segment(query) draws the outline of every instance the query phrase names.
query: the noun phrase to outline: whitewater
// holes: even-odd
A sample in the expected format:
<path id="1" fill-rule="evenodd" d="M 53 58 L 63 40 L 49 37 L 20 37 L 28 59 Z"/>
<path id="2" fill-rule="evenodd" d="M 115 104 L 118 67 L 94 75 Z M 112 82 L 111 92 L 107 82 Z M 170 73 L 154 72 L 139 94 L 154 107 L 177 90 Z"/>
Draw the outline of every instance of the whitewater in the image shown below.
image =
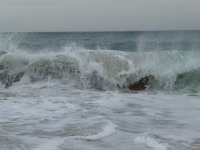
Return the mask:
<path id="1" fill-rule="evenodd" d="M 0 33 L 0 150 L 75 150 L 79 149 L 88 150 L 100 150 L 104 149 L 115 150 L 127 149 L 142 150 L 196 150 L 200 149 L 200 120 L 199 116 L 200 110 L 200 31 L 159 31 L 155 32 L 111 32 L 55 33 Z M 149 81 L 145 82 L 142 90 L 139 88 L 133 89 L 129 88 L 145 78 Z"/>

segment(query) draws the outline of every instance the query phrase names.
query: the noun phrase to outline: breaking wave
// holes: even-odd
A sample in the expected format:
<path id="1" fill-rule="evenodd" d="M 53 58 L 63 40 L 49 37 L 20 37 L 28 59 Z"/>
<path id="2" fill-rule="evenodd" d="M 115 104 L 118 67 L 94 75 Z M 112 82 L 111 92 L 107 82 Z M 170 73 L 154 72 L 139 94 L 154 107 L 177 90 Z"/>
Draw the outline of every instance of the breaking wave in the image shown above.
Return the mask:
<path id="1" fill-rule="evenodd" d="M 86 50 L 79 47 L 76 49 L 69 47 L 65 47 L 65 50 L 57 52 L 51 52 L 47 53 L 43 52 L 37 53 L 24 52 L 19 50 L 15 51 L 0 51 L 0 79 L 3 85 L 7 88 L 16 82 L 20 82 L 20 79 L 25 76 L 29 78 L 31 82 L 38 82 L 46 79 L 50 80 L 67 78 L 69 80 L 74 80 L 77 85 L 86 88 L 94 88 L 102 90 L 120 88 L 126 88 L 130 85 L 137 82 L 143 78 L 151 76 L 147 89 L 155 89 L 174 90 L 184 88 L 196 88 L 199 86 L 200 78 L 200 52 L 196 51 L 164 51 L 142 52 L 127 52 L 107 50 Z"/>

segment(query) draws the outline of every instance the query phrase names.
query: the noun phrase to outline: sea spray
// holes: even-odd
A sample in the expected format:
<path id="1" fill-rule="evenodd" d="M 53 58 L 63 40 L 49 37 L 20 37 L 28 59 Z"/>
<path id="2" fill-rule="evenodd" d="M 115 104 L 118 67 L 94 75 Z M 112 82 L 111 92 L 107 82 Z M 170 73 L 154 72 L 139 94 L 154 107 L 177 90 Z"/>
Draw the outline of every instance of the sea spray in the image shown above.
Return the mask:
<path id="1" fill-rule="evenodd" d="M 158 52 L 160 51 L 148 52 L 126 52 L 106 50 L 86 50 L 82 51 L 81 49 L 73 50 L 68 50 L 67 47 L 64 51 L 55 53 L 56 52 L 50 52 L 49 54 L 41 53 L 38 54 L 34 53 L 28 53 L 21 51 L 1 55 L 0 65 L 1 67 L 1 73 L 15 76 L 20 73 L 21 75 L 17 77 L 22 77 L 22 74 L 28 76 L 30 77 L 30 81 L 40 81 L 49 77 L 52 79 L 58 79 L 72 75 L 78 76 L 79 80 L 74 82 L 87 88 L 93 87 L 99 89 L 125 88 L 147 76 L 152 76 L 152 80 L 149 84 L 149 87 L 153 88 L 160 87 L 165 90 L 167 89 L 180 88 L 184 86 L 183 78 L 187 78 L 187 81 L 196 84 L 196 82 L 192 82 L 198 77 L 188 79 L 189 78 L 184 76 L 192 76 L 193 72 L 197 77 L 199 73 L 200 56 L 200 52 L 196 51 L 189 52 L 187 51 L 166 51 Z M 20 80 L 9 80 L 14 82 Z M 4 80 L 2 75 L 1 81 Z"/>
<path id="2" fill-rule="evenodd" d="M 27 149 L 34 150 L 53 149 L 64 150 L 69 149 L 73 150 L 80 149 L 84 150 L 121 149 L 127 149 L 142 150 L 147 149 L 158 150 L 178 150 L 199 149 L 199 131 L 200 121 L 199 117 L 200 109 L 199 93 L 200 62 L 199 58 L 200 40 L 200 31 L 167 31 L 165 32 L 120 32 L 64 33 L 18 33 L 10 34 L 12 38 L 7 38 L 9 46 L 0 45 L 0 144 L 2 150 L 15 149 Z M 145 91 L 131 91 L 127 88 L 139 87 L 142 83 Z"/>

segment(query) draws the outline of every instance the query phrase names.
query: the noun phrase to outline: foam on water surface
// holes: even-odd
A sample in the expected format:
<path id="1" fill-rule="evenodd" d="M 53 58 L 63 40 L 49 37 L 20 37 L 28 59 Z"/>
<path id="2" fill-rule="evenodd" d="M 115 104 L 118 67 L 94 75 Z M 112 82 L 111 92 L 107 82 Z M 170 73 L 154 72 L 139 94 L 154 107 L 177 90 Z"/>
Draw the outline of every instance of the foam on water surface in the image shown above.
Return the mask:
<path id="1" fill-rule="evenodd" d="M 134 141 L 136 142 L 134 143 L 138 143 L 145 144 L 145 146 L 153 149 L 154 150 L 167 150 L 166 146 L 165 145 L 160 143 L 153 138 L 152 138 L 147 135 L 143 136 L 140 136 L 136 137 Z"/>
<path id="2" fill-rule="evenodd" d="M 199 141 L 200 125 L 199 77 L 200 55 L 199 32 L 186 32 L 180 37 L 177 36 L 177 32 L 167 32 L 162 34 L 159 32 L 137 33 L 128 32 L 124 33 L 10 33 L 0 34 L 3 35 L 0 39 L 0 106 L 0 150 L 75 150 L 79 149 L 86 150 L 119 150 L 123 149 L 146 150 L 196 150 L 200 149 Z M 146 90 L 137 92 L 126 90 L 128 85 L 138 81 L 143 77 L 152 77 Z"/>
<path id="3" fill-rule="evenodd" d="M 115 131 L 116 125 L 115 125 L 112 123 L 107 122 L 110 123 L 104 127 L 103 126 L 103 131 L 94 135 L 91 135 L 83 137 L 75 137 L 78 139 L 82 139 L 90 141 L 100 140 L 100 139 L 110 136 L 115 133 Z"/>
<path id="4" fill-rule="evenodd" d="M 5 92 L 15 93 L 7 95 L 7 100 L 0 100 L 0 108 L 1 112 L 0 117 L 0 129 L 1 135 L 0 140 L 3 150 L 10 149 L 29 149 L 33 150 L 54 149 L 62 150 L 69 149 L 122 149 L 120 148 L 142 150 L 148 148 L 154 150 L 171 150 L 169 149 L 186 150 L 192 148 L 198 148 L 199 129 L 200 121 L 198 116 L 199 112 L 199 97 L 193 97 L 185 95 L 178 95 L 159 93 L 161 94 L 139 93 L 121 93 L 118 91 L 110 91 L 102 92 L 94 90 L 72 89 L 63 85 L 45 86 L 46 82 L 40 88 L 28 86 L 19 88 L 14 86 L 9 89 L 3 91 Z M 8 139 L 6 142 L 2 139 Z"/>

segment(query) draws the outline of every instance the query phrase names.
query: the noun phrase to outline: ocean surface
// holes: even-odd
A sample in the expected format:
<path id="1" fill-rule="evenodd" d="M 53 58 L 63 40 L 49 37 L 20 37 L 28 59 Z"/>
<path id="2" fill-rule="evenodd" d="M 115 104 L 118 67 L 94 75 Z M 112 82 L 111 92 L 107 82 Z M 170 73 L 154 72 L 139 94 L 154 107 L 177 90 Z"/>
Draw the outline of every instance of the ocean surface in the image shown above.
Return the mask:
<path id="1" fill-rule="evenodd" d="M 121 150 L 200 150 L 200 36 L 200 31 L 156 31 L 154 32 L 85 32 L 63 33 L 0 33 L 0 150 Z M 145 84 L 145 90 L 133 90 L 128 87 L 147 77 L 149 82 Z"/>

